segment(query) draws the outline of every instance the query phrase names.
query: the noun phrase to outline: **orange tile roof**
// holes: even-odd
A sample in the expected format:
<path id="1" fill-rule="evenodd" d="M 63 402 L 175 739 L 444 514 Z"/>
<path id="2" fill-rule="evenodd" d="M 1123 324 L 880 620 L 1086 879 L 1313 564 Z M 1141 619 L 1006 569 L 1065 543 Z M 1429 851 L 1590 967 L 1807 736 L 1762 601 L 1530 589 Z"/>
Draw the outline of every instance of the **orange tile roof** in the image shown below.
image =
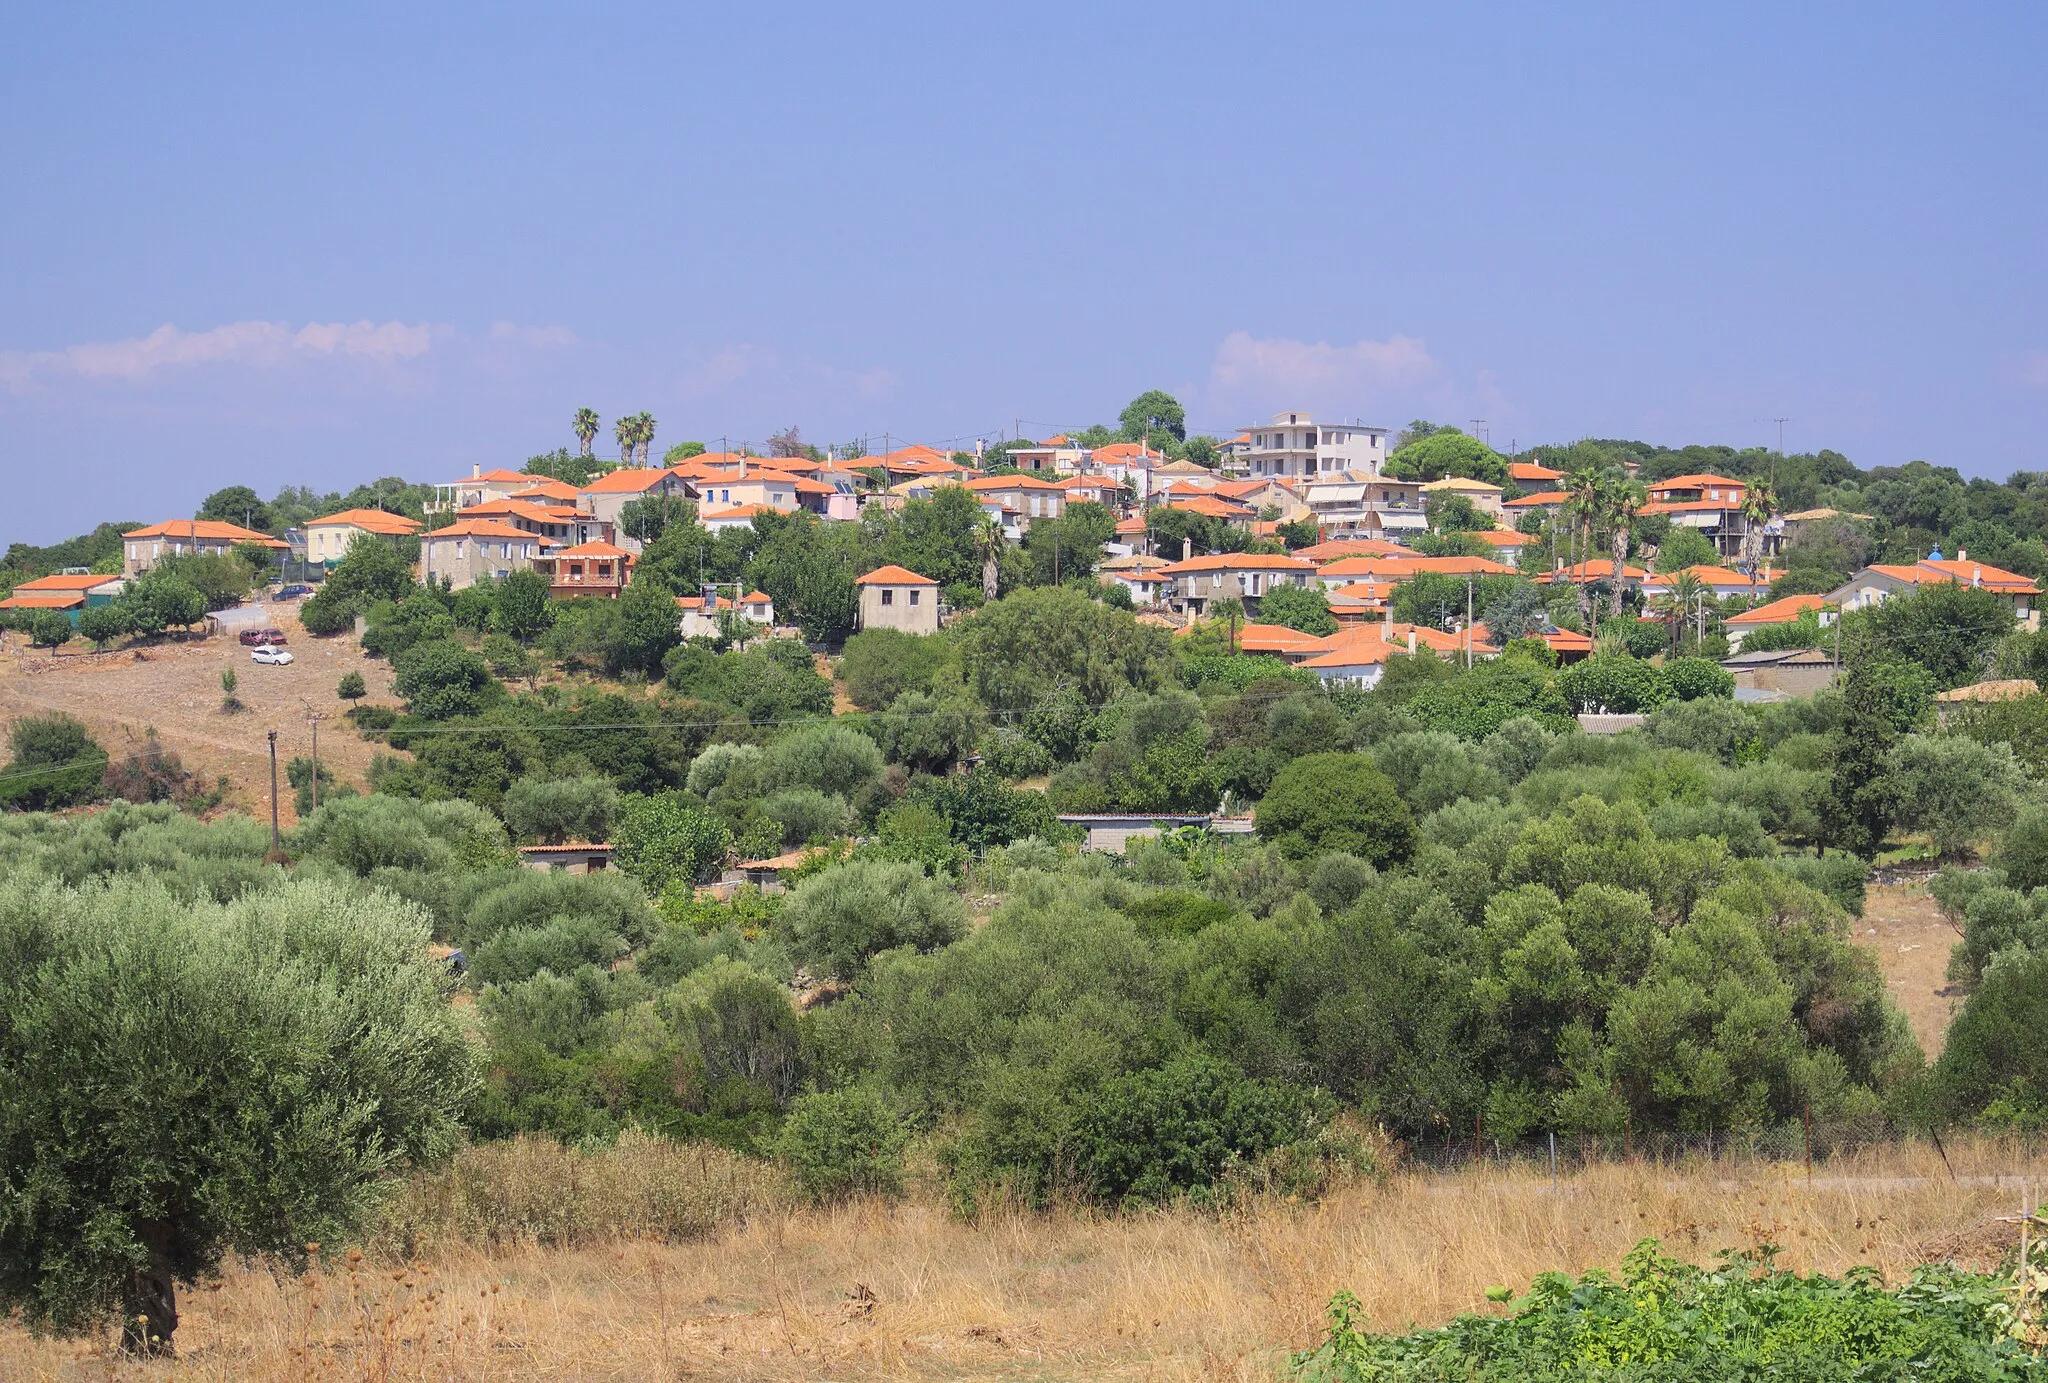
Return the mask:
<path id="1" fill-rule="evenodd" d="M 750 520 L 755 514 L 763 512 L 779 512 L 771 506 L 763 504 L 742 504 L 703 513 L 701 517 L 705 520 Z"/>
<path id="2" fill-rule="evenodd" d="M 1382 602 L 1390 596 L 1395 588 L 1395 583 L 1367 581 L 1353 583 L 1331 590 L 1327 595 L 1332 598 L 1346 598 L 1374 603 Z"/>
<path id="3" fill-rule="evenodd" d="M 1533 579 L 1539 583 L 1551 583 L 1558 581 L 1574 582 L 1607 580 L 1613 578 L 1613 565 L 1611 560 L 1592 560 L 1576 563 L 1553 572 L 1546 572 Z M 1623 579 L 1639 581 L 1651 575 L 1646 570 L 1625 562 L 1622 568 Z"/>
<path id="4" fill-rule="evenodd" d="M 1387 576 L 1399 580 L 1426 573 L 1460 576 L 1476 576 L 1514 574 L 1514 568 L 1489 559 L 1477 557 L 1427 557 L 1409 553 L 1398 556 L 1360 556 L 1343 558 L 1322 565 L 1319 573 L 1325 577 L 1355 575 L 1366 576 Z"/>
<path id="5" fill-rule="evenodd" d="M 856 580 L 855 585 L 937 585 L 936 580 L 918 574 L 900 566 L 891 564 L 870 571 Z"/>
<path id="6" fill-rule="evenodd" d="M 982 476 L 966 481 L 964 487 L 978 493 L 994 492 L 1012 489 L 1062 491 L 1062 485 L 1020 473 L 1016 475 Z"/>
<path id="7" fill-rule="evenodd" d="M 492 517 L 513 516 L 524 518 L 531 522 L 562 523 L 582 517 L 576 509 L 558 507 L 512 498 L 503 498 L 467 507 L 458 511 L 458 517 L 488 518 Z"/>
<path id="8" fill-rule="evenodd" d="M 1133 516 L 1119 521 L 1115 527 L 1115 532 L 1121 534 L 1144 533 L 1147 527 L 1146 519 L 1142 516 Z"/>
<path id="9" fill-rule="evenodd" d="M 582 493 L 605 494 L 641 494 L 670 477 L 670 469 L 663 467 L 641 468 L 622 468 L 593 479 L 582 487 Z"/>
<path id="10" fill-rule="evenodd" d="M 1509 478 L 1515 482 L 1557 480 L 1562 479 L 1563 472 L 1534 463 L 1514 462 L 1509 465 Z"/>
<path id="11" fill-rule="evenodd" d="M 0 609 L 69 609 L 85 605 L 86 597 L 82 592 L 44 592 L 14 595 L 0 601 Z"/>
<path id="12" fill-rule="evenodd" d="M 1204 555 L 1173 563 L 1159 569 L 1161 574 L 1174 575 L 1226 570 L 1251 570 L 1315 572 L 1314 564 L 1281 554 L 1226 553 Z"/>
<path id="13" fill-rule="evenodd" d="M 1526 495 L 1503 502 L 1505 508 L 1530 508 L 1564 504 L 1569 497 L 1564 491 L 1544 491 Z"/>
<path id="14" fill-rule="evenodd" d="M 427 539 L 467 537 L 516 538 L 549 545 L 550 541 L 528 531 L 486 518 L 459 519 L 450 525 L 422 535 Z"/>
<path id="15" fill-rule="evenodd" d="M 1725 622 L 1730 625 L 1753 626 L 1791 622 L 1810 611 L 1817 611 L 1824 606 L 1824 598 L 1817 594 L 1802 594 L 1784 597 L 1735 616 L 1728 617 Z"/>
<path id="16" fill-rule="evenodd" d="M 1353 539 L 1327 540 L 1296 550 L 1294 556 L 1313 561 L 1330 561 L 1349 556 L 1413 556 L 1412 550 L 1388 539 Z"/>
<path id="17" fill-rule="evenodd" d="M 578 494 L 577 488 L 560 481 L 547 479 L 511 494 L 508 498 L 536 501 L 544 499 L 574 505 Z"/>
<path id="18" fill-rule="evenodd" d="M 194 519 L 168 521 L 129 531 L 122 536 L 127 539 L 159 537 L 173 539 L 201 540 L 232 543 L 253 543 L 276 548 L 287 548 L 288 544 L 265 534 L 225 522 Z"/>
<path id="19" fill-rule="evenodd" d="M 1247 653 L 1282 653 L 1299 649 L 1315 641 L 1315 637 L 1286 626 L 1254 623 L 1247 623 L 1238 628 L 1237 645 L 1240 651 Z"/>
<path id="20" fill-rule="evenodd" d="M 1354 625 L 1296 652 L 1314 651 L 1299 664 L 1309 668 L 1354 666 L 1382 662 L 1394 654 L 1407 654 L 1407 634 L 1414 632 L 1418 648 L 1425 647 L 1437 652 L 1458 652 L 1465 648 L 1465 636 L 1408 624 L 1392 625 L 1393 641 L 1386 639 L 1387 626 L 1377 621 Z"/>
<path id="21" fill-rule="evenodd" d="M 590 541 L 549 554 L 552 559 L 569 558 L 624 559 L 630 563 L 633 559 L 632 554 L 611 544 L 600 541 Z"/>
<path id="22" fill-rule="evenodd" d="M 1164 507 L 1193 513 L 1206 517 L 1229 519 L 1249 517 L 1254 511 L 1250 507 L 1205 494 L 1171 499 Z"/>
<path id="23" fill-rule="evenodd" d="M 1653 483 L 1647 487 L 1649 493 L 1654 495 L 1664 491 L 1682 489 L 1723 488 L 1732 487 L 1738 491 L 1745 489 L 1746 481 L 1707 473 L 1695 473 Z"/>
<path id="24" fill-rule="evenodd" d="M 2039 594 L 2039 589 L 2031 579 L 2015 573 L 1972 560 L 1952 559 L 1935 560 L 1924 559 L 1916 565 L 1920 570 L 1934 574 L 1920 579 L 1933 580 L 1944 577 L 1956 583 L 1978 585 L 2005 593 L 2024 594 Z"/>
<path id="25" fill-rule="evenodd" d="M 1683 569 L 1678 573 L 1668 573 L 1658 579 L 1667 580 L 1680 574 L 1688 574 L 1704 584 L 1717 586 L 1724 585 L 1747 586 L 1752 585 L 1767 586 L 1774 576 L 1768 566 L 1758 574 L 1754 584 L 1748 575 L 1728 568 L 1705 564 L 1696 564 Z"/>
<path id="26" fill-rule="evenodd" d="M 517 472 L 501 468 L 495 468 L 470 478 L 470 483 L 481 481 L 488 481 L 496 483 L 504 483 L 508 482 L 526 484 L 531 482 L 536 478 L 532 473 Z"/>
<path id="27" fill-rule="evenodd" d="M 1538 540 L 1514 530 L 1495 529 L 1481 532 L 1472 532 L 1465 535 L 1499 548 L 1518 547 L 1526 546 Z"/>
<path id="28" fill-rule="evenodd" d="M 354 508 L 307 521 L 305 527 L 329 525 L 344 525 L 375 533 L 390 535 L 411 535 L 421 530 L 422 524 L 405 516 L 368 508 Z"/>
<path id="29" fill-rule="evenodd" d="M 54 574 L 22 582 L 13 588 L 16 593 L 83 592 L 97 586 L 123 579 L 117 574 Z"/>
<path id="30" fill-rule="evenodd" d="M 1741 497 L 1737 496 L 1729 499 L 1672 500 L 1656 501 L 1643 505 L 1638 512 L 1645 515 L 1688 512 L 1721 511 L 1734 511 L 1740 507 Z"/>

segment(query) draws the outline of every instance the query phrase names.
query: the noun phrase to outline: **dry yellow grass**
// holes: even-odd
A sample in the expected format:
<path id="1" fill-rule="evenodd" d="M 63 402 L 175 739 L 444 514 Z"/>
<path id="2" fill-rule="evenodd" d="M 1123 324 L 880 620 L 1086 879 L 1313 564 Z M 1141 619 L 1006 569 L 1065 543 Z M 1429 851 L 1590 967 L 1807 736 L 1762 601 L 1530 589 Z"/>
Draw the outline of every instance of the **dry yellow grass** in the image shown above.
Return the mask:
<path id="1" fill-rule="evenodd" d="M 260 1264 L 234 1266 L 216 1287 L 187 1295 L 176 1363 L 143 1366 L 115 1360 L 87 1344 L 37 1341 L 0 1326 L 0 1379 L 310 1380 L 1270 1379 L 1286 1351 L 1311 1341 L 1333 1291 L 1354 1290 L 1375 1326 L 1392 1330 L 1482 1308 L 1488 1284 L 1524 1285 L 1537 1271 L 1612 1266 L 1642 1236 L 1657 1235 L 1678 1255 L 1707 1262 L 1717 1249 L 1777 1241 L 1789 1266 L 1833 1271 L 1868 1262 L 1895 1279 L 1925 1257 L 1995 1255 L 2001 1234 L 1991 1218 L 2017 1205 L 2020 1179 L 2048 1169 L 2018 1150 L 1985 1143 L 1949 1150 L 1957 1182 L 1931 1152 L 1893 1151 L 1829 1163 L 1810 1186 L 1800 1166 L 1606 1167 L 1564 1177 L 1555 1193 L 1542 1173 L 1496 1169 L 1354 1186 L 1313 1205 L 1268 1204 L 1225 1218 L 1178 1211 L 1120 1217 L 1060 1214 L 958 1224 L 930 1199 L 819 1211 L 767 1208 L 699 1243 L 616 1241 L 558 1250 L 518 1245 L 492 1256 L 457 1241 L 428 1246 L 412 1268 L 373 1258 L 292 1279 Z"/>
<path id="2" fill-rule="evenodd" d="M 1948 1024 L 1960 1007 L 1960 998 L 1949 993 L 1945 974 L 1950 951 L 1959 939 L 1956 931 L 1942 916 L 1924 882 L 1869 886 L 1864 917 L 1853 924 L 1853 941 L 1873 951 L 1893 997 L 1905 1013 L 1926 1056 L 1931 1061 L 1939 1056 Z"/>

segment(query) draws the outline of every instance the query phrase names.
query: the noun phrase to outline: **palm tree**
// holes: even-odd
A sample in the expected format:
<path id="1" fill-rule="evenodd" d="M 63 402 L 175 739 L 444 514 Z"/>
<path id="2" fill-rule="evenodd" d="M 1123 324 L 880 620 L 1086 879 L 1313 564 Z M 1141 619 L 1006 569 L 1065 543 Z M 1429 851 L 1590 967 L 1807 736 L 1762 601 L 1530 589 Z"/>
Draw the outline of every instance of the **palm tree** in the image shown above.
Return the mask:
<path id="1" fill-rule="evenodd" d="M 587 459 L 592 456 L 593 441 L 600 429 L 601 421 L 596 411 L 588 407 L 581 407 L 575 413 L 571 424 L 580 444 L 580 454 Z"/>
<path id="2" fill-rule="evenodd" d="M 1674 645 L 1681 644 L 1686 620 L 1694 614 L 1706 592 L 1705 584 L 1689 570 L 1672 576 L 1664 594 L 1656 599 L 1652 608 L 1658 613 L 1673 620 Z"/>
<path id="3" fill-rule="evenodd" d="M 1581 535 L 1577 544 L 1578 562 L 1571 561 L 1572 554 L 1568 552 L 1567 570 L 1578 583 L 1581 615 L 1591 630 L 1592 624 L 1590 590 L 1582 578 L 1586 575 L 1577 568 L 1590 558 L 1594 518 L 1604 507 L 1605 479 L 1601 472 L 1591 465 L 1581 464 L 1568 471 L 1562 482 L 1566 499 L 1565 510 L 1576 522 L 1574 526 Z"/>
<path id="4" fill-rule="evenodd" d="M 1612 484 L 1606 491 L 1606 514 L 1614 525 L 1611 541 L 1613 591 L 1613 616 L 1618 619 L 1622 612 L 1623 572 L 1632 521 L 1647 501 L 1647 493 L 1641 483 L 1632 479 L 1621 479 Z"/>
<path id="5" fill-rule="evenodd" d="M 1745 522 L 1742 543 L 1743 558 L 1750 577 L 1752 607 L 1755 603 L 1756 572 L 1759 564 L 1766 527 L 1776 513 L 1777 500 L 1772 485 L 1767 481 L 1753 478 L 1746 483 L 1739 510 Z"/>
<path id="6" fill-rule="evenodd" d="M 631 466 L 634 444 L 637 434 L 637 424 L 635 419 L 629 416 L 623 416 L 616 420 L 614 430 L 620 450 L 621 466 Z"/>
<path id="7" fill-rule="evenodd" d="M 995 602 L 998 593 L 1000 558 L 1005 546 L 1005 537 L 1002 527 L 992 516 L 984 514 L 977 528 L 977 545 L 983 558 L 982 573 L 982 587 L 985 602 Z"/>
<path id="8" fill-rule="evenodd" d="M 648 463 L 650 448 L 656 432 L 656 421 L 651 414 L 644 411 L 635 415 L 637 448 L 635 459 L 637 465 L 645 467 Z"/>

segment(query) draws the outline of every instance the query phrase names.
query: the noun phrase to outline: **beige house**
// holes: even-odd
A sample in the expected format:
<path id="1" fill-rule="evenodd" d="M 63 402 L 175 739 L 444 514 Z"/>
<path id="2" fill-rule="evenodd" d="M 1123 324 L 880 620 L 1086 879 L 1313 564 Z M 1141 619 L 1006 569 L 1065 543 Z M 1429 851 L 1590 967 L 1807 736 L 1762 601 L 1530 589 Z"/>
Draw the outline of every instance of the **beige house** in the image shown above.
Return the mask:
<path id="1" fill-rule="evenodd" d="M 451 512 L 511 496 L 547 481 L 546 477 L 503 469 L 483 470 L 480 465 L 472 465 L 472 474 L 469 478 L 436 485 L 436 500 L 429 508 L 430 513 Z"/>
<path id="2" fill-rule="evenodd" d="M 256 544 L 280 553 L 289 551 L 289 544 L 268 535 L 225 522 L 183 518 L 128 531 L 123 535 L 124 575 L 136 577 L 167 556 L 198 555 L 226 555 L 240 544 Z"/>
<path id="3" fill-rule="evenodd" d="M 858 578 L 858 622 L 861 629 L 890 628 L 916 634 L 932 634 L 939 629 L 938 582 L 897 565 L 887 565 Z"/>
<path id="4" fill-rule="evenodd" d="M 502 579 L 513 571 L 529 569 L 552 544 L 533 534 L 494 519 L 464 519 L 421 536 L 421 567 L 423 580 L 444 579 L 452 589 L 464 589 L 483 579 Z"/>
<path id="5" fill-rule="evenodd" d="M 1434 496 L 1450 494 L 1462 495 L 1481 513 L 1491 516 L 1498 521 L 1503 512 L 1503 488 L 1466 477 L 1448 476 L 1439 480 L 1422 484 L 1419 488 L 1424 505 Z"/>
<path id="6" fill-rule="evenodd" d="M 304 526 L 307 561 L 331 564 L 345 557 L 350 545 L 359 537 L 367 534 L 388 538 L 416 536 L 424 525 L 408 517 L 378 510 L 357 508 L 310 520 Z"/>
<path id="7" fill-rule="evenodd" d="M 1019 475 L 982 477 L 966 482 L 966 488 L 975 493 L 985 506 L 995 502 L 1014 512 L 1019 520 L 1025 522 L 1039 518 L 1058 518 L 1063 514 L 1069 493 L 1059 484 L 1033 476 Z"/>
<path id="8" fill-rule="evenodd" d="M 643 468 L 623 468 L 593 479 L 579 491 L 577 508 L 585 514 L 608 523 L 616 543 L 635 555 L 641 550 L 642 542 L 623 531 L 621 512 L 627 503 L 643 499 L 668 497 L 678 501 L 697 499 L 697 493 L 689 482 L 666 468 L 647 467 Z"/>
<path id="9" fill-rule="evenodd" d="M 1159 602 L 1172 585 L 1172 578 L 1162 575 L 1160 570 L 1168 565 L 1167 559 L 1145 554 L 1134 553 L 1112 559 L 1101 564 L 1098 571 L 1102 579 L 1116 583 L 1129 591 L 1135 605 L 1151 605 Z"/>
<path id="10" fill-rule="evenodd" d="M 1306 587 L 1318 584 L 1318 568 L 1314 563 L 1278 554 L 1229 553 L 1205 555 L 1167 564 L 1154 570 L 1156 575 L 1171 582 L 1166 596 L 1177 609 L 1200 616 L 1214 599 L 1235 598 L 1245 602 L 1248 612 L 1255 613 L 1257 600 L 1280 584 Z"/>

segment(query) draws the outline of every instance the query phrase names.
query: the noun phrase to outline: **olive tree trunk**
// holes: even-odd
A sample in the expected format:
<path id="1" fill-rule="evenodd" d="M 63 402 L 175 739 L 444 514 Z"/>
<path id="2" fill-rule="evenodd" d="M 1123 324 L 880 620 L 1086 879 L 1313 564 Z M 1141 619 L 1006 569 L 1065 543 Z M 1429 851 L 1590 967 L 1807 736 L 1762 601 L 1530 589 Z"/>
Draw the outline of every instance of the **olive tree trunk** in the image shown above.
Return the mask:
<path id="1" fill-rule="evenodd" d="M 169 1228 L 161 1222 L 149 1222 L 137 1227 L 150 1256 L 147 1265 L 131 1271 L 123 1285 L 123 1321 L 121 1348 L 127 1354 L 146 1356 L 169 1356 L 175 1353 L 173 1339 L 178 1321 L 174 1281 L 169 1256 Z"/>

